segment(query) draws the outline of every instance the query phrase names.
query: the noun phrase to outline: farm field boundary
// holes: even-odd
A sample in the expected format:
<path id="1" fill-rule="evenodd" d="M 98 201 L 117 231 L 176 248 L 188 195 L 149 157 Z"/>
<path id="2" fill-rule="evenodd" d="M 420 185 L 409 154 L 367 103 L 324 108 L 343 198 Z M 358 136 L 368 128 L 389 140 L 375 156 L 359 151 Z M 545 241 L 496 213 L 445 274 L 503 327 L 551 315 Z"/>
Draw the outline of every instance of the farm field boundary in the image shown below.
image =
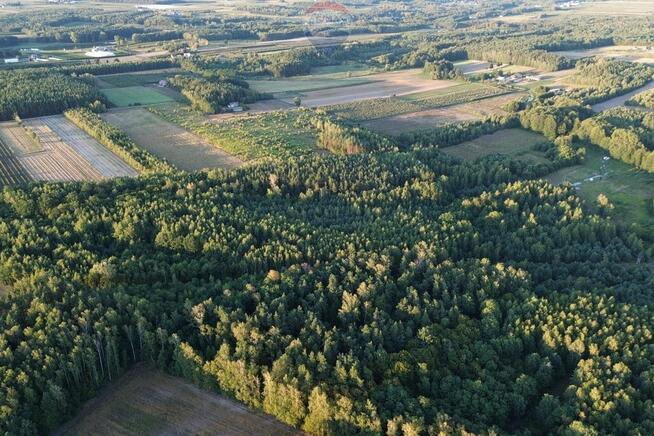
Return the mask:
<path id="1" fill-rule="evenodd" d="M 110 124 L 122 130 L 137 143 L 151 153 L 167 160 L 178 168 L 187 171 L 192 171 L 213 168 L 233 168 L 242 164 L 242 160 L 217 148 L 194 134 L 176 125 L 165 120 L 144 108 L 129 108 L 115 110 L 102 114 L 102 118 Z"/>

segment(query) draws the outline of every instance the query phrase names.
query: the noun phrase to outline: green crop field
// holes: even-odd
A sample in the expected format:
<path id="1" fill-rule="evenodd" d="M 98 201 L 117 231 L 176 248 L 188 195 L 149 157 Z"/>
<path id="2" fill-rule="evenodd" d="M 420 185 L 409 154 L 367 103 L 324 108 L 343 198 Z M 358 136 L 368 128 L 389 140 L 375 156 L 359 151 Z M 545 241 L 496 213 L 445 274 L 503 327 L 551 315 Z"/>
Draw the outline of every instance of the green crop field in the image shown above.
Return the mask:
<path id="1" fill-rule="evenodd" d="M 131 87 L 113 88 L 109 88 L 101 89 L 101 92 L 105 95 L 112 105 L 119 107 L 123 107 L 139 105 L 147 105 L 171 102 L 175 100 L 172 97 L 164 94 L 155 89 L 141 86 L 129 86 Z"/>
<path id="2" fill-rule="evenodd" d="M 533 149 L 537 145 L 548 141 L 546 138 L 540 134 L 517 128 L 501 130 L 492 134 L 485 135 L 473 140 L 464 143 L 449 147 L 443 148 L 443 152 L 449 155 L 465 160 L 473 160 L 493 154 L 499 154 L 509 156 L 532 164 L 547 163 L 549 162 L 544 153 Z"/>
<path id="3" fill-rule="evenodd" d="M 346 78 L 349 72 L 353 76 L 371 74 L 376 72 L 368 66 L 357 62 L 347 62 L 342 64 L 316 67 L 311 70 L 312 75 L 328 75 L 334 78 Z"/>
<path id="4" fill-rule="evenodd" d="M 301 77 L 285 79 L 253 80 L 248 81 L 251 87 L 259 92 L 276 94 L 285 93 L 294 93 L 358 85 L 372 82 L 372 80 L 364 78 L 344 78 L 340 79 L 310 76 L 301 76 Z"/>
<path id="5" fill-rule="evenodd" d="M 256 115 L 248 115 L 211 121 L 199 113 L 192 111 L 186 106 L 174 104 L 151 107 L 151 111 L 166 120 L 193 132 L 209 143 L 231 154 L 246 160 L 265 158 L 285 158 L 310 154 L 315 151 L 316 139 L 316 133 L 309 120 L 309 113 L 302 110 L 272 112 Z"/>
<path id="6" fill-rule="evenodd" d="M 98 78 L 100 83 L 99 86 L 104 88 L 109 87 L 116 87 L 120 88 L 127 87 L 141 86 L 149 84 L 153 84 L 174 74 L 174 72 L 168 71 L 163 71 L 155 73 L 129 74 L 120 74 L 101 76 Z"/>
<path id="7" fill-rule="evenodd" d="M 598 147 L 590 145 L 586 147 L 586 158 L 582 164 L 562 169 L 551 174 L 546 178 L 551 182 L 557 184 L 568 182 L 576 185 L 578 194 L 590 204 L 594 204 L 599 194 L 606 195 L 615 208 L 614 214 L 615 218 L 626 224 L 631 225 L 642 235 L 650 239 L 654 226 L 654 214 L 652 210 L 654 175 L 637 169 L 630 165 L 614 159 L 606 160 L 602 159 L 609 154 Z"/>

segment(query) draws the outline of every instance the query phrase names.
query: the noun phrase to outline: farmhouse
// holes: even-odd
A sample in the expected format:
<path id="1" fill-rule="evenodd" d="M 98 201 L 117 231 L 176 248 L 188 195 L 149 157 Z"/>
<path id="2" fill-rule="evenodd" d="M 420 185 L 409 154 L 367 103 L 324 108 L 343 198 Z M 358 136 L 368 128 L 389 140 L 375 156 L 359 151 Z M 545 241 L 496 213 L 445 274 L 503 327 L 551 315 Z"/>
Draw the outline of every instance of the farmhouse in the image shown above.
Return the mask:
<path id="1" fill-rule="evenodd" d="M 7 58 L 3 60 L 5 64 L 17 63 L 19 62 L 19 58 Z"/>

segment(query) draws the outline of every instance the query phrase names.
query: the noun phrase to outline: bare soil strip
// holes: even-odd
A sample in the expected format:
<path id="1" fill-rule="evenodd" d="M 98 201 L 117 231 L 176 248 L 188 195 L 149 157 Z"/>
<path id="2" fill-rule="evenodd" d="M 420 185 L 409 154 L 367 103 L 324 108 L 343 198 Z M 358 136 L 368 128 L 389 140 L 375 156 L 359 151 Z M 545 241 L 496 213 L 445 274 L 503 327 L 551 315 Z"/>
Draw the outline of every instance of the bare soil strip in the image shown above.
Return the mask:
<path id="1" fill-rule="evenodd" d="M 138 365 L 108 387 L 97 397 L 85 405 L 78 416 L 58 430 L 55 435 L 170 435 L 195 434 L 236 436 L 255 435 L 298 435 L 302 433 L 277 421 L 273 417 L 252 410 L 230 399 L 200 389 L 185 381 L 148 368 L 143 365 Z"/>

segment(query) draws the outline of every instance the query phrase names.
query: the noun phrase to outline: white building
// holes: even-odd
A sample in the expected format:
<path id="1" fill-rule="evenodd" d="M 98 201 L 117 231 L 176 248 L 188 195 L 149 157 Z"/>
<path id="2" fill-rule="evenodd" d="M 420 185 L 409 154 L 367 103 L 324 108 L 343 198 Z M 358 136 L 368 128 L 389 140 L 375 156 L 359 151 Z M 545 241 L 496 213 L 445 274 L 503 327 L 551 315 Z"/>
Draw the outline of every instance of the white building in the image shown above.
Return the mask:
<path id="1" fill-rule="evenodd" d="M 233 112 L 242 112 L 243 110 L 243 109 L 238 102 L 232 102 L 228 104 L 227 109 Z"/>

